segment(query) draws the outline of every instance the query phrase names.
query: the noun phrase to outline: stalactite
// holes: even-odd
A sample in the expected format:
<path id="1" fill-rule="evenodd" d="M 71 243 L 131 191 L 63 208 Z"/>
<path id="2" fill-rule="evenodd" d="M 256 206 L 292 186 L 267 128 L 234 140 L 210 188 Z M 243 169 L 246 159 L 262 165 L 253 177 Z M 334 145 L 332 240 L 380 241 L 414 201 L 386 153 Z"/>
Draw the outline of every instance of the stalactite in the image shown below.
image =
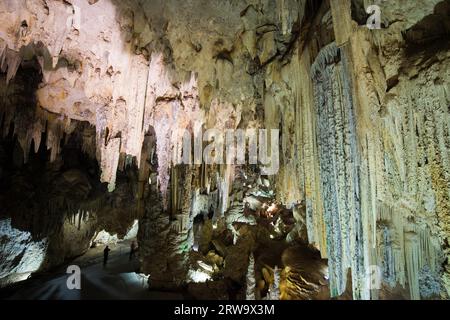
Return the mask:
<path id="1" fill-rule="evenodd" d="M 0 54 L 0 61 L 2 61 L 1 67 L 2 71 L 7 73 L 6 79 L 6 83 L 9 84 L 11 80 L 15 77 L 22 61 L 22 57 L 21 53 L 15 51 L 6 47 L 4 51 L 3 58 Z"/>
<path id="2" fill-rule="evenodd" d="M 311 69 L 311 75 L 314 81 L 315 99 L 317 118 L 317 139 L 321 172 L 322 190 L 324 210 L 324 220 L 327 232 L 327 254 L 329 261 L 331 294 L 335 296 L 343 294 L 346 288 L 346 278 L 347 270 L 351 267 L 352 275 L 353 293 L 355 298 L 367 299 L 370 295 L 364 285 L 366 248 L 361 240 L 364 236 L 362 228 L 363 224 L 358 195 L 359 191 L 359 184 L 357 167 L 358 157 L 356 150 L 356 140 L 353 104 L 351 96 L 351 88 L 349 84 L 348 73 L 344 52 L 339 50 L 334 43 L 322 49 Z"/>
<path id="3" fill-rule="evenodd" d="M 300 139 L 298 143 L 301 147 L 298 154 L 303 156 L 303 171 L 304 188 L 306 207 L 306 218 L 308 237 L 309 242 L 319 249 L 323 258 L 327 258 L 326 229 L 324 225 L 323 208 L 321 198 L 321 193 L 316 136 L 316 117 L 311 76 L 311 64 L 310 66 L 311 54 L 308 46 L 299 58 L 299 69 L 292 72 L 300 77 L 295 81 L 298 98 L 296 105 L 296 113 L 300 120 Z"/>
<path id="4" fill-rule="evenodd" d="M 146 98 L 148 87 L 148 81 L 150 69 L 146 61 L 145 62 L 141 56 L 133 56 L 131 63 L 131 68 L 128 70 L 129 74 L 127 78 L 132 80 L 126 93 L 127 94 L 126 117 L 126 133 L 124 136 L 121 152 L 136 158 L 138 167 L 140 167 L 141 153 L 144 140 L 144 127 L 143 129 L 146 102 Z"/>
<path id="5" fill-rule="evenodd" d="M 83 217 L 84 213 L 81 209 L 78 214 L 78 230 L 81 230 L 81 224 L 83 220 Z"/>
<path id="6" fill-rule="evenodd" d="M 115 189 L 116 173 L 118 167 L 119 161 L 121 142 L 121 138 L 116 138 L 109 141 L 109 142 L 106 146 L 102 146 L 101 151 L 101 166 L 102 170 L 101 179 L 102 182 L 108 182 L 108 188 L 111 192 Z"/>
<path id="7" fill-rule="evenodd" d="M 61 126 L 56 122 L 50 121 L 48 124 L 47 139 L 46 143 L 48 151 L 49 150 L 51 150 L 50 160 L 51 162 L 55 161 L 59 153 L 60 153 L 61 143 L 63 132 Z"/>
<path id="8" fill-rule="evenodd" d="M 352 31 L 351 5 L 351 0 L 342 0 L 338 1 L 330 1 L 330 5 L 333 18 L 333 24 L 336 41 L 337 46 L 341 46 L 347 42 Z"/>
<path id="9" fill-rule="evenodd" d="M 223 217 L 224 213 L 228 210 L 229 204 L 230 198 L 229 200 L 229 195 L 231 186 L 234 180 L 235 172 L 235 167 L 232 165 L 226 165 L 220 168 L 222 169 L 217 174 L 217 178 L 219 194 L 219 202 L 218 204 L 220 217 Z"/>
<path id="10" fill-rule="evenodd" d="M 394 208 L 383 203 L 379 203 L 378 223 L 381 234 L 377 237 L 378 241 L 377 259 L 379 265 L 383 267 L 383 279 L 393 287 L 398 283 L 404 287 L 408 284 L 410 291 L 411 299 L 421 299 L 421 294 L 419 287 L 419 276 L 421 270 L 426 269 L 433 273 L 439 273 L 440 265 L 441 248 L 437 237 L 430 233 L 430 229 L 427 225 L 420 224 L 412 220 L 412 212 L 405 208 Z"/>
<path id="11" fill-rule="evenodd" d="M 171 214 L 173 218 L 177 214 L 180 207 L 179 204 L 180 199 L 178 198 L 179 188 L 178 171 L 177 167 L 172 167 L 171 169 L 170 184 L 171 182 L 170 193 L 170 202 Z"/>

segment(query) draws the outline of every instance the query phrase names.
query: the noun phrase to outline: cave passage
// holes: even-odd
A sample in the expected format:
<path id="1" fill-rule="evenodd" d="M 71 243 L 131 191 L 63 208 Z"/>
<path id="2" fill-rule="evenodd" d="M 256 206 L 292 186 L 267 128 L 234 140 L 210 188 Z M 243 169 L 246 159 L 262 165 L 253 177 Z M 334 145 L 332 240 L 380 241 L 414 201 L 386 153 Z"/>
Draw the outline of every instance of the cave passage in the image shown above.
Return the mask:
<path id="1" fill-rule="evenodd" d="M 16 0 L 0 2 L 0 298 L 7 300 L 225 300 L 233 301 L 316 300 L 449 300 L 450 289 L 450 0 L 403 1 L 323 0 L 125 0 Z"/>

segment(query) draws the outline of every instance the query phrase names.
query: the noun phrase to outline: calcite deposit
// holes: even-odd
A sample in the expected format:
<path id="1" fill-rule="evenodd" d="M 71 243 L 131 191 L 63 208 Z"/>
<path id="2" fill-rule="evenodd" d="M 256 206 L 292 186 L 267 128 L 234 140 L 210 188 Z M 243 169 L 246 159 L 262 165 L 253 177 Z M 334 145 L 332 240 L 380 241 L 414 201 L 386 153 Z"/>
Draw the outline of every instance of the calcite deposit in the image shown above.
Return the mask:
<path id="1" fill-rule="evenodd" d="M 0 285 L 8 284 L 32 273 L 46 271 L 86 252 L 96 238 L 133 239 L 138 225 L 140 272 L 149 276 L 150 289 L 186 290 L 191 298 L 244 299 L 381 299 L 394 297 L 395 290 L 410 299 L 448 299 L 450 291 L 450 0 L 387 1 L 349 0 L 1 0 L 0 9 Z M 200 159 L 184 164 L 179 159 L 189 159 L 215 139 L 196 141 L 189 149 L 183 148 L 185 140 L 207 130 L 277 130 L 279 143 L 269 149 L 272 156 L 278 154 L 279 170 L 273 175 L 264 175 L 259 164 L 206 164 Z M 373 4 L 380 8 L 379 30 L 367 25 L 374 17 L 365 10 Z M 249 158 L 254 143 L 241 152 Z"/>

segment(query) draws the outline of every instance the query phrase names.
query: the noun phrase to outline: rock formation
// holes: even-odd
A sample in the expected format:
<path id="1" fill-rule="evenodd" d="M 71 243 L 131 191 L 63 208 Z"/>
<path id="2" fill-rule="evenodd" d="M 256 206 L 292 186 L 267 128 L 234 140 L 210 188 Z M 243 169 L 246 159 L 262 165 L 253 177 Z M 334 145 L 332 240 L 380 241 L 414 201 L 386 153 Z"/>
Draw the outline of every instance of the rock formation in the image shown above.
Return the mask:
<path id="1" fill-rule="evenodd" d="M 253 254 L 251 254 L 249 260 L 249 264 L 247 273 L 246 284 L 246 300 L 255 300 L 255 274 L 254 265 L 255 263 Z"/>
<path id="2" fill-rule="evenodd" d="M 7 0 L 0 3 L 0 240 L 0 284 L 14 282 L 23 274 L 47 270 L 85 252 L 101 230 L 123 239 L 138 219 L 138 237 L 141 272 L 150 275 L 149 287 L 175 290 L 185 286 L 193 297 L 244 298 L 248 256 L 254 252 L 256 296 L 265 297 L 276 264 L 281 268 L 279 296 L 303 299 L 322 297 L 323 286 L 329 289 L 330 297 L 351 297 L 355 299 L 376 299 L 386 297 L 384 287 L 408 290 L 410 299 L 448 298 L 450 291 L 450 50 L 450 0 L 433 0 L 376 2 L 381 11 L 380 29 L 368 28 L 370 0 L 99 0 Z M 202 162 L 204 148 L 211 142 L 223 147 L 224 139 L 215 134 L 240 130 L 274 129 L 279 143 L 270 145 L 269 154 L 259 147 L 259 156 L 279 154 L 279 171 L 267 176 L 258 164 L 248 163 L 257 144 L 253 139 L 241 152 L 248 162 L 226 160 L 212 164 Z M 281 261 L 282 254 L 298 246 L 311 253 L 293 254 L 306 264 L 327 265 L 326 271 L 302 273 L 295 263 Z M 372 288 L 372 271 L 380 270 L 382 288 Z M 220 148 L 212 148 L 213 157 L 224 158 Z M 199 134 L 214 129 L 206 139 Z"/>

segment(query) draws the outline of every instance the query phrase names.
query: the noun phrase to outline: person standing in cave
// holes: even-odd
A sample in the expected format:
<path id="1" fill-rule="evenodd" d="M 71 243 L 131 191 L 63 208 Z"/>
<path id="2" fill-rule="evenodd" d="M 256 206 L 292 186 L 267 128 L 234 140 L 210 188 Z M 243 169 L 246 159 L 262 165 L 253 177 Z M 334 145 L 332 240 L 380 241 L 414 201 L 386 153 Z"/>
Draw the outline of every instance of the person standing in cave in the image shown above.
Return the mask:
<path id="1" fill-rule="evenodd" d="M 130 246 L 130 250 L 129 261 L 130 261 L 134 258 L 136 251 L 136 245 L 135 241 L 133 241 Z"/>
<path id="2" fill-rule="evenodd" d="M 106 246 L 104 250 L 104 253 L 103 266 L 106 267 L 109 255 L 109 252 L 112 250 L 108 248 L 110 247 L 108 246 Z"/>

